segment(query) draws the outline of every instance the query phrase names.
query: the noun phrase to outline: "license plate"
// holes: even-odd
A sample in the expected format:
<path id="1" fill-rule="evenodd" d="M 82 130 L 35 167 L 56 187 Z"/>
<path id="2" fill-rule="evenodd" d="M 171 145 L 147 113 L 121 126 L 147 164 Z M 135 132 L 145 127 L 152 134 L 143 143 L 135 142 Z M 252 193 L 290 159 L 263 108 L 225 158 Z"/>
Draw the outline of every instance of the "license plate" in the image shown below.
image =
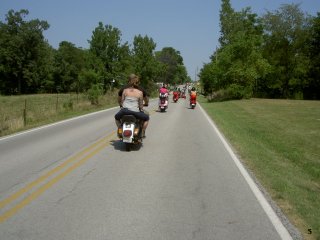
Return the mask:
<path id="1" fill-rule="evenodd" d="M 128 143 L 132 143 L 132 139 L 130 138 L 123 138 L 123 142 Z"/>

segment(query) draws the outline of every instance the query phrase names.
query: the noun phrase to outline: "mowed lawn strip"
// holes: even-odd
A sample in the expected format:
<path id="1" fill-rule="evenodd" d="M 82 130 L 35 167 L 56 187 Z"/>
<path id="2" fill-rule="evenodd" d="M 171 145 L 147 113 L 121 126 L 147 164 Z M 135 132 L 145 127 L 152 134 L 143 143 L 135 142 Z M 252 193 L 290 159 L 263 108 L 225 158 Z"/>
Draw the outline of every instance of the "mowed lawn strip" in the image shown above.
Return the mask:
<path id="1" fill-rule="evenodd" d="M 246 166 L 267 190 L 273 199 L 288 217 L 292 223 L 297 226 L 306 239 L 320 239 L 320 101 L 273 100 L 263 99 L 256 99 L 208 103 L 206 99 L 199 98 L 201 105 L 211 117 L 232 145 Z"/>

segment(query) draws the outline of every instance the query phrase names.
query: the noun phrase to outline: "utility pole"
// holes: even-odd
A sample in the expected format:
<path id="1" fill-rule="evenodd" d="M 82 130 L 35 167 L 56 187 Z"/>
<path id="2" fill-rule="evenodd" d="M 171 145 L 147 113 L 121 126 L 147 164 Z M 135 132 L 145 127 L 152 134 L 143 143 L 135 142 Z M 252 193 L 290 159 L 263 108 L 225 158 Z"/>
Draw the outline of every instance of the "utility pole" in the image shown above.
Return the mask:
<path id="1" fill-rule="evenodd" d="M 195 71 L 195 81 L 194 79 L 195 83 L 197 81 L 198 67 L 198 65 Z"/>

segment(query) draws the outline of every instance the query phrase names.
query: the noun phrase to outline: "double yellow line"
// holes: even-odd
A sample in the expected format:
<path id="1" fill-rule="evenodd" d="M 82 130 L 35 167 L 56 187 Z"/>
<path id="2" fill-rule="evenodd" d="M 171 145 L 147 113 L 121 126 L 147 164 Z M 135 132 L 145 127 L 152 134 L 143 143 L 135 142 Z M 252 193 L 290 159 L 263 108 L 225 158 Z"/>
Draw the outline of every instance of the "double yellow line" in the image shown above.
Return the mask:
<path id="1" fill-rule="evenodd" d="M 0 210 L 1 210 L 11 203 L 19 198 L 24 194 L 30 192 L 30 194 L 23 199 L 17 204 L 0 215 L 0 224 L 15 214 L 21 209 L 30 203 L 37 198 L 43 193 L 70 173 L 77 168 L 85 163 L 89 159 L 101 151 L 110 144 L 111 139 L 116 132 L 112 132 L 112 133 L 101 139 L 96 142 L 75 155 L 73 157 L 69 158 L 61 164 L 27 185 L 0 202 Z M 49 179 L 51 177 L 53 178 L 41 185 L 44 181 Z M 40 186 L 32 192 L 30 191 L 37 186 Z M 74 164 L 70 166 L 70 164 Z M 58 174 L 55 176 L 53 175 Z"/>

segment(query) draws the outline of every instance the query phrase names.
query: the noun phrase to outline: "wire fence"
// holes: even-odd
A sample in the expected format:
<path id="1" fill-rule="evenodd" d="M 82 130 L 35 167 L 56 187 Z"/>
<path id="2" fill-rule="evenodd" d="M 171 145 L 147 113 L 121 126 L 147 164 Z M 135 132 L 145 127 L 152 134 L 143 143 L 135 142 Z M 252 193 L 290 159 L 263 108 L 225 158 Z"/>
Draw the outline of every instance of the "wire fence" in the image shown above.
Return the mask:
<path id="1" fill-rule="evenodd" d="M 27 128 L 33 126 L 39 125 L 39 123 L 45 123 L 54 121 L 58 118 L 78 112 L 83 112 L 103 108 L 103 106 L 111 105 L 116 103 L 116 96 L 115 92 L 109 92 L 105 95 L 100 97 L 98 105 L 92 105 L 85 94 L 78 94 L 74 93 L 66 94 L 42 94 L 18 96 L 0 96 L 0 136 L 6 135 L 21 129 Z"/>

